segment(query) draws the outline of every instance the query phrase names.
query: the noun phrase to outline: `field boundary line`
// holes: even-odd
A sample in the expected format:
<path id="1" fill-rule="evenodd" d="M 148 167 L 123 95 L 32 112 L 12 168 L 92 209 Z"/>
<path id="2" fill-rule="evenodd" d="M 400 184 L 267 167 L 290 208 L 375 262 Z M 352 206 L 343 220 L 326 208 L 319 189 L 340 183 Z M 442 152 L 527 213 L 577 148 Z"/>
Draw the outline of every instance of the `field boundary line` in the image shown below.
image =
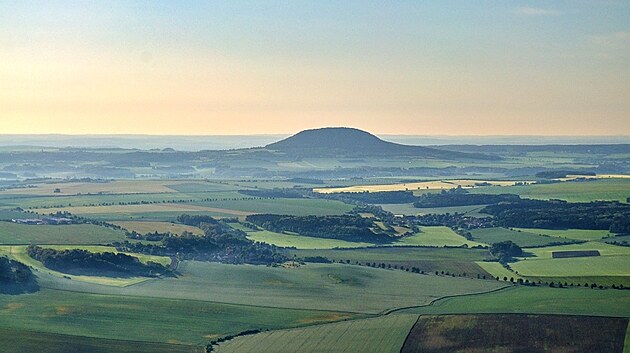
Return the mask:
<path id="1" fill-rule="evenodd" d="M 420 319 L 421 315 L 418 315 L 415 322 L 414 323 L 410 328 L 399 350 L 399 353 L 402 353 L 402 351 L 406 345 L 411 335 L 411 333 L 415 327 L 418 323 Z"/>
<path id="2" fill-rule="evenodd" d="M 383 316 L 392 314 L 392 313 L 404 310 L 416 308 L 420 308 L 430 306 L 439 301 L 446 299 L 460 297 L 473 296 L 487 294 L 501 291 L 510 288 L 514 288 L 514 286 L 507 285 L 502 287 L 494 289 L 487 291 L 478 292 L 463 294 L 450 295 L 436 298 L 425 304 L 394 308 L 383 311 L 378 315 Z"/>

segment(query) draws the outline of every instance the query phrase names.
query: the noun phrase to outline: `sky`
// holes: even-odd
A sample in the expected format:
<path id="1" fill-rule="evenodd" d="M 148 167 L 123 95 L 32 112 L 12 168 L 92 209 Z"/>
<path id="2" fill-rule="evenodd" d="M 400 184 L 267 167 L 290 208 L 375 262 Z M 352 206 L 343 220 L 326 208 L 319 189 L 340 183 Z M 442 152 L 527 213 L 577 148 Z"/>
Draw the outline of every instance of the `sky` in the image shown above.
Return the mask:
<path id="1" fill-rule="evenodd" d="M 287 134 L 310 128 L 329 126 L 351 126 L 379 134 L 441 135 L 630 135 L 630 1 L 448 1 L 293 0 L 273 1 L 162 1 L 109 0 L 105 1 L 0 0 L 0 134 L 147 134 L 162 135 Z"/>

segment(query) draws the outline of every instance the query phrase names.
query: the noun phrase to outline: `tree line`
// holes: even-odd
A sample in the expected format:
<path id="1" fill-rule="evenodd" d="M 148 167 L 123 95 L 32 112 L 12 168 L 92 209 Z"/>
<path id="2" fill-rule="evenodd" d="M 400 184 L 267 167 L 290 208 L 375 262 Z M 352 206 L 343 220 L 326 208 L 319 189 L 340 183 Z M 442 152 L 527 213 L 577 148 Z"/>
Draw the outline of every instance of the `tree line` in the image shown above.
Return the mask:
<path id="1" fill-rule="evenodd" d="M 335 239 L 358 242 L 387 243 L 392 241 L 392 237 L 385 233 L 377 232 L 373 230 L 379 228 L 372 219 L 364 218 L 357 215 L 321 216 L 298 216 L 266 214 L 247 215 L 246 220 L 267 230 L 280 233 L 285 232 L 295 233 L 299 235 L 331 239 Z"/>

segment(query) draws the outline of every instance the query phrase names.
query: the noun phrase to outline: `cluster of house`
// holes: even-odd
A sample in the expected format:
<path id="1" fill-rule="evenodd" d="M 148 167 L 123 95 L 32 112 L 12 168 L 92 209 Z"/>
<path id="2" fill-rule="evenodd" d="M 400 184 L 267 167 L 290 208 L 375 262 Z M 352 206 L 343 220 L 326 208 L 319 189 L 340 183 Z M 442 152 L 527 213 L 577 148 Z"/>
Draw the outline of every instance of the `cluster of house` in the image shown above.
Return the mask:
<path id="1" fill-rule="evenodd" d="M 51 225 L 72 224 L 77 222 L 74 219 L 61 217 L 41 217 L 43 218 L 21 219 L 12 219 L 13 224 L 14 223 L 32 225 Z"/>

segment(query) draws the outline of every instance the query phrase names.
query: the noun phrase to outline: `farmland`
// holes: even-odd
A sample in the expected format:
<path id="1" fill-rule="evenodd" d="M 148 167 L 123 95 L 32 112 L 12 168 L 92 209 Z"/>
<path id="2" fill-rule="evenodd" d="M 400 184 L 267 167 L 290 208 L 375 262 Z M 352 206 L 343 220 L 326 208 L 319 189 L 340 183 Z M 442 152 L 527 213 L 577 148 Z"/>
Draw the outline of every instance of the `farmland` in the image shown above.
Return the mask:
<path id="1" fill-rule="evenodd" d="M 600 240 L 607 237 L 612 236 L 612 234 L 605 230 L 595 230 L 573 229 L 552 230 L 548 229 L 524 228 L 518 228 L 517 230 L 530 233 L 548 235 L 548 236 L 566 239 L 571 239 L 587 241 L 591 241 Z"/>
<path id="2" fill-rule="evenodd" d="M 623 349 L 627 319 L 569 317 L 563 316 L 503 315 L 452 315 L 435 317 L 421 317 L 412 329 L 400 352 L 405 353 L 425 352 L 429 353 L 451 351 L 502 351 L 521 352 L 543 352 L 547 351 L 558 352 L 581 352 L 622 353 Z"/>
<path id="3" fill-rule="evenodd" d="M 142 234 L 157 232 L 162 233 L 169 233 L 181 235 L 183 232 L 187 232 L 199 235 L 203 233 L 202 230 L 196 227 L 173 223 L 171 222 L 158 222 L 160 221 L 153 222 L 131 221 L 117 221 L 119 222 L 111 222 L 131 232 L 132 231 Z"/>
<path id="4" fill-rule="evenodd" d="M 446 190 L 460 186 L 464 188 L 474 188 L 481 183 L 487 183 L 498 187 L 509 186 L 513 186 L 518 181 L 502 181 L 480 180 L 438 180 L 434 181 L 428 181 L 390 184 L 370 185 L 360 185 L 337 188 L 314 188 L 313 192 L 324 193 L 359 192 L 371 192 L 394 191 L 403 191 L 407 190 L 411 191 L 420 190 Z"/>
<path id="5" fill-rule="evenodd" d="M 266 332 L 248 336 L 240 337 L 219 345 L 216 350 L 219 353 L 243 353 L 264 352 L 289 353 L 298 351 L 303 353 L 352 351 L 357 352 L 392 353 L 399 352 L 409 331 L 416 321 L 417 315 L 393 315 L 376 318 L 349 321 L 304 328 Z"/>
<path id="6" fill-rule="evenodd" d="M 451 294 L 460 294 L 484 292 L 500 288 L 503 284 L 492 281 L 415 274 L 399 270 L 375 269 L 371 267 L 336 264 L 308 264 L 297 268 L 267 267 L 244 265 L 228 265 L 185 261 L 177 268 L 182 277 L 147 281 L 130 287 L 116 289 L 115 293 L 131 295 L 150 295 L 156 297 L 163 297 L 194 300 L 208 300 L 238 304 L 255 305 L 288 308 L 356 312 L 372 314 L 402 306 L 423 305 L 440 296 Z M 52 285 L 61 288 L 72 288 L 73 284 L 65 280 Z M 91 288 L 88 290 L 104 290 L 101 288 Z M 322 297 L 328 298 L 325 302 L 320 301 Z M 361 296 L 360 302 L 353 299 Z"/>
<path id="7" fill-rule="evenodd" d="M 517 194 L 524 198 L 543 199 L 560 199 L 572 202 L 586 202 L 598 200 L 607 200 L 625 202 L 628 196 L 629 198 L 628 190 L 630 190 L 630 179 L 626 178 L 621 178 L 617 179 L 599 179 L 587 182 L 571 181 L 548 184 L 536 184 L 520 186 L 507 187 L 493 186 L 471 189 L 470 193 L 497 194 L 510 193 Z"/>
<path id="8" fill-rule="evenodd" d="M 305 236 L 278 233 L 267 231 L 262 231 L 248 232 L 247 237 L 252 240 L 271 244 L 282 247 L 294 247 L 300 249 L 324 249 L 341 248 L 364 247 L 374 245 L 370 243 L 352 242 L 342 240 L 318 238 Z"/>
<path id="9" fill-rule="evenodd" d="M 204 301 L 113 295 L 100 295 L 59 290 L 44 289 L 36 293 L 18 296 L 0 295 L 0 327 L 48 333 L 66 334 L 86 337 L 144 342 L 174 343 L 200 346 L 215 337 L 254 328 L 271 329 L 300 326 L 307 322 L 319 322 L 334 321 L 340 318 L 351 318 L 354 314 L 322 311 L 298 310 L 224 304 Z"/>
<path id="10" fill-rule="evenodd" d="M 125 278 L 111 277 L 91 276 L 75 275 L 69 276 L 63 273 L 46 268 L 38 261 L 27 255 L 26 246 L 0 246 L 0 255 L 6 255 L 27 265 L 40 272 L 59 278 L 70 278 L 75 281 L 105 285 L 122 287 L 137 284 L 149 279 L 145 277 L 133 277 Z M 68 249 L 81 249 L 93 252 L 112 252 L 117 253 L 116 249 L 111 247 L 99 246 L 51 245 L 47 247 L 59 250 Z M 129 254 L 136 257 L 143 262 L 151 261 L 159 263 L 163 265 L 169 265 L 171 261 L 168 257 L 164 257 L 140 254 Z"/>
<path id="11" fill-rule="evenodd" d="M 125 239 L 124 233 L 120 231 L 94 225 L 88 224 L 58 225 L 30 225 L 11 223 L 13 222 L 0 221 L 0 245 L 5 244 L 15 245 L 26 244 L 104 244 Z"/>
<path id="12" fill-rule="evenodd" d="M 542 236 L 537 233 L 534 233 L 528 230 L 513 230 L 505 228 L 500 228 L 483 228 L 472 230 L 471 233 L 474 240 L 488 244 L 497 243 L 503 241 L 509 240 L 522 247 L 544 246 L 564 241 L 567 242 L 571 242 L 571 240 L 561 239 L 549 236 Z"/>
<path id="13" fill-rule="evenodd" d="M 116 339 L 105 339 L 81 336 L 37 332 L 13 329 L 0 329 L 0 341 L 3 342 L 3 353 L 9 353 L 36 352 L 47 353 L 67 352 L 80 353 L 102 352 L 105 353 L 201 353 L 200 348 L 187 345 L 158 343 L 131 341 L 127 341 Z"/>
<path id="14" fill-rule="evenodd" d="M 98 350 L 112 353 L 149 350 L 159 352 L 200 352 L 208 342 L 254 328 L 262 333 L 238 337 L 214 347 L 220 352 L 277 351 L 299 347 L 300 351 L 362 351 L 399 352 L 419 315 L 439 315 L 419 318 L 419 337 L 434 337 L 421 340 L 430 343 L 454 332 L 444 328 L 449 325 L 462 335 L 486 335 L 485 327 L 492 327 L 505 319 L 501 316 L 458 316 L 450 322 L 447 315 L 499 313 L 596 315 L 628 318 L 630 303 L 626 291 L 607 289 L 584 289 L 584 284 L 630 286 L 628 260 L 630 248 L 606 244 L 608 231 L 487 228 L 470 229 L 473 241 L 455 233 L 456 226 L 411 225 L 401 216 L 374 220 L 380 230 L 397 230 L 398 235 L 412 228 L 420 232 L 381 244 L 304 236 L 290 231 L 279 233 L 263 230 L 247 222 L 244 216 L 260 213 L 312 216 L 345 215 L 359 205 L 314 196 L 305 189 L 306 198 L 273 197 L 273 192 L 293 191 L 294 187 L 369 187 L 369 191 L 409 188 L 417 194 L 461 185 L 471 192 L 507 192 L 579 184 L 571 181 L 557 184 L 514 186 L 514 180 L 488 181 L 501 186 L 480 186 L 463 176 L 459 179 L 411 178 L 320 179 L 270 180 L 242 179 L 214 181 L 189 179 L 157 180 L 118 180 L 98 182 L 46 182 L 0 191 L 0 219 L 33 218 L 59 211 L 71 212 L 86 224 L 60 225 L 25 225 L 0 221 L 0 253 L 32 267 L 40 291 L 18 295 L 0 295 L 0 337 L 12 337 L 12 349 L 27 350 L 39 343 L 53 351 L 75 346 L 78 352 Z M 276 245 L 286 261 L 266 266 L 195 261 L 181 257 L 177 262 L 176 277 L 155 278 L 137 277 L 74 276 L 51 270 L 26 254 L 26 245 L 33 244 L 56 249 L 83 249 L 93 252 L 117 252 L 110 243 L 125 241 L 147 245 L 160 244 L 159 240 L 127 239 L 124 230 L 144 233 L 196 234 L 200 238 L 208 236 L 198 227 L 177 223 L 178 215 L 224 217 L 222 224 L 244 232 L 249 240 Z M 415 209 L 412 204 L 381 205 L 393 214 L 463 214 L 479 218 L 482 205 Z M 503 266 L 488 252 L 489 245 L 508 239 L 523 247 L 524 255 Z M 623 195 L 617 179 L 580 182 L 600 195 Z M 572 288 L 529 287 L 509 283 L 509 279 L 573 284 Z M 597 250 L 602 256 L 552 259 L 553 252 Z M 171 257 L 130 252 L 144 262 L 172 263 Z M 350 214 L 376 218 L 383 217 L 382 211 L 364 205 Z M 591 324 L 577 325 L 571 317 L 571 326 L 561 335 L 570 335 Z M 269 193 L 263 197 L 253 197 L 238 190 L 257 190 Z M 278 168 L 306 168 L 305 162 L 290 162 Z M 490 349 L 503 343 L 488 336 L 484 347 Z M 123 231 L 97 225 L 100 220 L 122 227 Z M 480 324 L 480 332 L 468 330 L 472 321 Z M 551 339 L 532 330 L 542 343 Z M 313 163 L 338 163 L 313 159 Z M 561 189 L 566 197 L 572 191 Z M 438 346 L 420 348 L 430 351 Z"/>
<path id="15" fill-rule="evenodd" d="M 470 241 L 452 231 L 450 228 L 438 226 L 433 227 L 431 226 L 421 227 L 421 232 L 409 237 L 404 238 L 396 243 L 396 245 L 421 246 L 434 246 L 438 247 L 451 246 L 460 246 L 464 245 L 471 247 L 480 245 L 483 246 L 484 244 L 474 241 Z"/>
<path id="16" fill-rule="evenodd" d="M 515 286 L 499 291 L 471 296 L 465 296 L 440 299 L 431 305 L 406 310 L 402 312 L 425 314 L 459 314 L 482 313 L 514 313 L 537 314 L 553 314 L 622 317 L 627 318 L 630 314 L 630 296 L 626 291 L 577 288 L 560 288 Z"/>

